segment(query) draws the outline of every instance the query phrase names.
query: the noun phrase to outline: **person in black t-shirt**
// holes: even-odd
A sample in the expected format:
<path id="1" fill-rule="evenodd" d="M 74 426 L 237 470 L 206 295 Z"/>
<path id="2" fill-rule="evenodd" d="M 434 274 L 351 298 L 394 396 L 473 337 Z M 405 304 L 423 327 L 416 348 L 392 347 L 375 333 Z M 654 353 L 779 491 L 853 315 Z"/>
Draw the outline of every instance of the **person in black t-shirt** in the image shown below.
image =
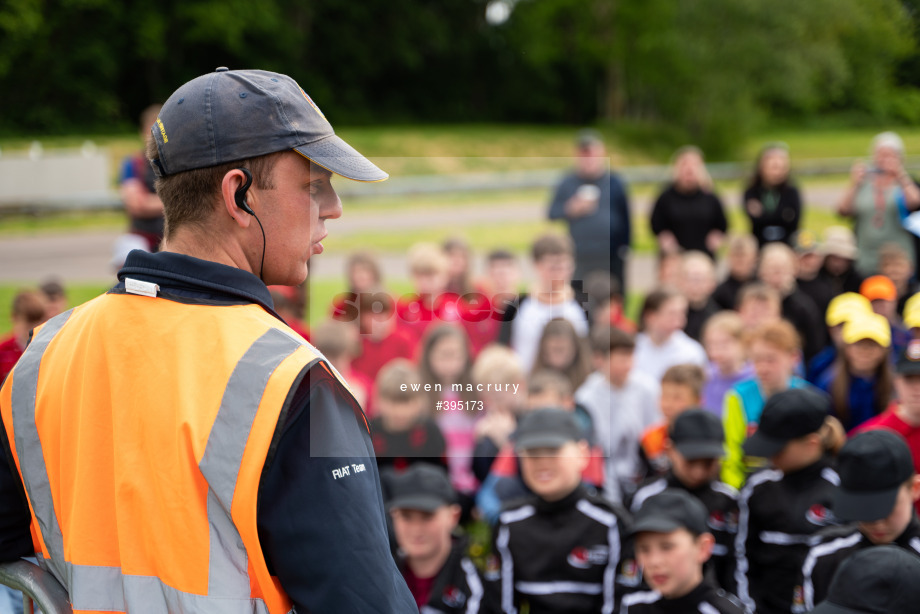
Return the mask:
<path id="1" fill-rule="evenodd" d="M 789 179 L 789 156 L 787 147 L 779 142 L 764 147 L 759 154 L 752 179 L 744 193 L 744 209 L 751 223 L 751 231 L 761 247 L 770 242 L 778 241 L 791 245 L 791 239 L 798 228 L 801 216 L 801 198 L 797 187 Z"/>
<path id="2" fill-rule="evenodd" d="M 687 146 L 679 150 L 675 155 L 673 165 L 674 179 L 659 196 L 652 210 L 651 227 L 657 238 L 660 250 L 664 252 L 673 252 L 679 249 L 703 251 L 713 258 L 723 240 L 728 226 L 722 203 L 712 190 L 712 181 L 705 168 L 702 152 L 697 147 Z"/>

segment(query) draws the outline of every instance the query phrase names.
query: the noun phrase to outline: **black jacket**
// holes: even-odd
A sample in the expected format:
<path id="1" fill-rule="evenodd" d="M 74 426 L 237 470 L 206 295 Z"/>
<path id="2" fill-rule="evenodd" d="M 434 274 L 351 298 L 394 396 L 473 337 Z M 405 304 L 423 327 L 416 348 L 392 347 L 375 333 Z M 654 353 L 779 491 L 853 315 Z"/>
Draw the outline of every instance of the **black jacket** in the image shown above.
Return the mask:
<path id="1" fill-rule="evenodd" d="M 395 565 L 388 544 L 381 488 L 369 434 L 364 429 L 363 416 L 358 417 L 343 399 L 348 393 L 336 379 L 319 368 L 302 373 L 285 401 L 259 483 L 257 523 L 262 550 L 271 573 L 275 575 L 299 612 L 365 612 L 367 603 L 375 603 L 378 612 L 400 613 L 414 611 L 415 603 Z M 120 283 L 113 291 L 123 290 L 125 277 L 158 284 L 168 300 L 223 306 L 257 304 L 276 317 L 268 289 L 256 276 L 235 268 L 174 253 L 150 254 L 133 250 L 119 274 Z M 20 495 L 22 488 L 18 472 L 8 464 L 9 450 L 0 452 L 0 562 L 33 554 L 29 534 L 30 515 Z M 331 470 L 349 463 L 363 463 L 367 470 L 348 480 L 332 480 Z M 151 343 L 175 332 L 151 331 Z M 340 455 L 334 456 L 321 451 L 333 449 Z"/>
<path id="2" fill-rule="evenodd" d="M 813 300 L 796 287 L 793 292 L 785 296 L 782 301 L 782 317 L 790 321 L 801 337 L 803 354 L 807 362 L 815 355 L 824 347 L 827 334 L 823 316 L 819 311 Z"/>
<path id="3" fill-rule="evenodd" d="M 622 593 L 635 588 L 641 580 L 626 541 L 628 513 L 604 499 L 589 494 L 581 486 L 560 501 L 550 502 L 534 497 L 509 505 L 501 514 L 494 535 L 494 559 L 489 562 L 486 578 L 500 612 L 513 613 L 526 605 L 530 614 L 596 614 L 618 606 Z"/>
<path id="4" fill-rule="evenodd" d="M 621 614 L 686 614 L 690 613 L 717 614 L 747 614 L 744 606 L 735 596 L 704 581 L 689 593 L 681 597 L 670 599 L 665 599 L 657 592 L 653 591 L 633 593 L 625 596 L 622 603 Z"/>
<path id="5" fill-rule="evenodd" d="M 467 555 L 468 541 L 464 538 L 455 538 L 451 550 L 443 567 L 434 580 L 429 598 L 420 611 L 424 614 L 475 614 L 485 610 L 483 601 L 485 596 L 483 581 L 475 565 Z M 401 572 L 404 572 L 406 563 L 402 554 L 397 554 L 397 563 Z"/>
<path id="6" fill-rule="evenodd" d="M 751 232 L 757 239 L 759 244 L 762 248 L 766 243 L 777 241 L 790 245 L 794 234 L 798 230 L 801 214 L 801 200 L 799 190 L 793 185 L 785 184 L 777 188 L 771 189 L 761 185 L 749 187 L 744 193 L 744 210 L 751 222 Z M 749 201 L 757 201 L 760 205 L 758 215 L 753 215 L 749 206 Z"/>
<path id="7" fill-rule="evenodd" d="M 709 296 L 704 305 L 698 309 L 692 306 L 688 307 L 684 332 L 693 339 L 700 342 L 704 325 L 709 318 L 720 311 L 721 309 L 712 296 Z"/>
<path id="8" fill-rule="evenodd" d="M 826 459 L 787 475 L 777 470 L 765 470 L 752 475 L 741 492 L 739 499 L 739 523 L 735 546 L 737 593 L 745 605 L 759 614 L 789 614 L 794 590 L 805 558 L 818 530 L 838 524 L 830 511 L 833 492 L 839 483 L 839 478 Z"/>
<path id="9" fill-rule="evenodd" d="M 707 575 L 714 583 L 727 591 L 732 592 L 736 591 L 734 550 L 738 519 L 738 492 L 732 487 L 719 481 L 715 481 L 695 490 L 688 490 L 670 469 L 665 475 L 647 480 L 637 489 L 629 504 L 630 513 L 635 514 L 646 499 L 661 492 L 666 488 L 674 488 L 686 491 L 701 501 L 709 513 L 707 524 L 716 541 L 712 555 L 705 567 Z"/>
<path id="10" fill-rule="evenodd" d="M 831 287 L 834 296 L 847 292 L 852 292 L 859 293 L 860 286 L 864 278 L 858 273 L 853 265 L 841 275 L 832 275 L 825 266 L 818 272 L 818 277 L 826 281 Z"/>
<path id="11" fill-rule="evenodd" d="M 677 191 L 672 184 L 666 188 L 657 199 L 653 208 L 650 221 L 652 231 L 656 236 L 665 230 L 673 233 L 680 247 L 686 250 L 698 250 L 714 257 L 706 245 L 706 237 L 710 231 L 716 230 L 724 233 L 727 229 L 727 220 L 722 203 L 716 195 L 710 192 L 698 191 L 688 194 Z"/>
<path id="12" fill-rule="evenodd" d="M 793 613 L 808 612 L 814 609 L 815 605 L 826 598 L 831 581 L 837 569 L 843 561 L 855 552 L 875 545 L 853 525 L 835 527 L 820 531 L 816 536 L 820 541 L 810 549 L 803 565 L 801 586 L 797 586 L 793 595 Z M 902 534 L 892 543 L 920 557 L 920 525 L 915 515 Z"/>
<path id="13" fill-rule="evenodd" d="M 746 284 L 757 280 L 754 278 L 738 279 L 729 274 L 716 288 L 713 293 L 712 298 L 721 309 L 728 310 L 737 310 L 737 297 L 741 289 Z"/>

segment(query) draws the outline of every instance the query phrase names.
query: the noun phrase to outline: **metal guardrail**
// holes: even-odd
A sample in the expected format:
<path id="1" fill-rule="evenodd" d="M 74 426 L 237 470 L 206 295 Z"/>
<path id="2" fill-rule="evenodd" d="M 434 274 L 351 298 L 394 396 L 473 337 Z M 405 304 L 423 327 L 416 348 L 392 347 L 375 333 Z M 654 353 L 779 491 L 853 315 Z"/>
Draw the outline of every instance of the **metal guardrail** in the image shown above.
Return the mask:
<path id="1" fill-rule="evenodd" d="M 23 593 L 24 614 L 33 614 L 34 610 L 33 605 L 38 607 L 43 614 L 73 614 L 67 593 L 63 587 L 52 575 L 36 565 L 24 560 L 0 564 L 0 584 L 8 586 Z"/>

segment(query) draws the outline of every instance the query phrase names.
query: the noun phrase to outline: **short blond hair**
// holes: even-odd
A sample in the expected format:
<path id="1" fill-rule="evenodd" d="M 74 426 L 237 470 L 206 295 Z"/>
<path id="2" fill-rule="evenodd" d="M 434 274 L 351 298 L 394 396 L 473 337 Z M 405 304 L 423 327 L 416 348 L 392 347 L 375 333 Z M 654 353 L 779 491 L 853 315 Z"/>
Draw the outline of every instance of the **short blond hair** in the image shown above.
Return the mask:
<path id="1" fill-rule="evenodd" d="M 417 243 L 410 247 L 407 254 L 407 262 L 410 273 L 440 273 L 448 271 L 449 265 L 447 256 L 441 247 L 433 243 Z"/>
<path id="2" fill-rule="evenodd" d="M 493 383 L 502 384 L 511 384 L 523 381 L 525 376 L 524 370 L 517 354 L 508 347 L 496 344 L 492 344 L 483 349 L 479 354 L 472 368 L 471 375 L 472 381 L 477 384 Z"/>
<path id="3" fill-rule="evenodd" d="M 742 319 L 737 312 L 729 310 L 723 310 L 709 317 L 703 326 L 701 338 L 705 339 L 707 333 L 711 330 L 720 330 L 738 341 L 742 341 L 744 330 L 744 324 Z"/>
<path id="4" fill-rule="evenodd" d="M 390 360 L 379 372 L 375 382 L 375 393 L 379 399 L 394 402 L 403 403 L 422 398 L 422 393 L 418 392 L 422 382 L 419 372 L 409 360 L 401 358 Z M 412 390 L 412 386 L 416 386 L 416 391 Z"/>

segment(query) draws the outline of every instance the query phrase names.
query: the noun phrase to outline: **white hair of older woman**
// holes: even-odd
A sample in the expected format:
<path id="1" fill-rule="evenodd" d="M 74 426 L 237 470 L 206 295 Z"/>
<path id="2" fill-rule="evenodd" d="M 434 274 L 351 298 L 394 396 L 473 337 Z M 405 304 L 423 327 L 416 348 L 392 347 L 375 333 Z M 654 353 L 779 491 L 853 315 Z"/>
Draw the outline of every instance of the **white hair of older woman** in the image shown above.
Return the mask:
<path id="1" fill-rule="evenodd" d="M 887 148 L 892 149 L 897 152 L 900 157 L 903 157 L 905 152 L 904 142 L 900 136 L 894 132 L 888 131 L 876 135 L 873 139 L 870 153 L 873 154 L 882 148 Z"/>

